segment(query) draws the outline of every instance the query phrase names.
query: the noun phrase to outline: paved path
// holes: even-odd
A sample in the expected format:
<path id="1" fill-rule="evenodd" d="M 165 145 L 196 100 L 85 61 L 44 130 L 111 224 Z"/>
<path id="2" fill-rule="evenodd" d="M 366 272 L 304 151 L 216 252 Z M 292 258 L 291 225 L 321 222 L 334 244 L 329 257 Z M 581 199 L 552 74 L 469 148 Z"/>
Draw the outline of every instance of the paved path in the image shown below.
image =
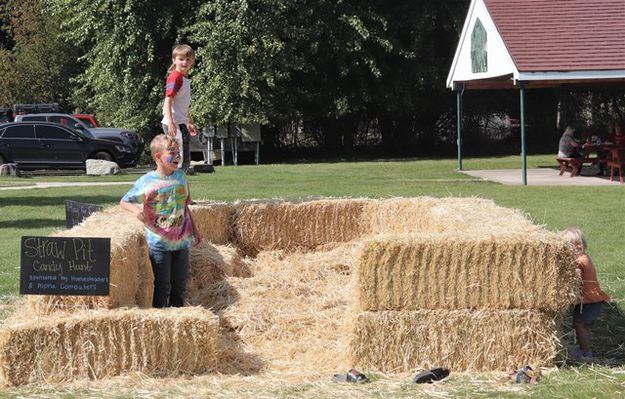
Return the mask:
<path id="1" fill-rule="evenodd" d="M 534 186 L 546 186 L 550 185 L 557 186 L 621 186 L 617 179 L 612 183 L 608 176 L 597 176 L 597 169 L 585 167 L 581 176 L 570 177 L 570 173 L 566 172 L 563 176 L 559 176 L 559 170 L 551 168 L 527 169 L 527 184 Z M 520 169 L 507 169 L 505 170 L 481 170 L 463 171 L 464 174 L 507 185 L 522 185 L 522 174 Z"/>
<path id="2" fill-rule="evenodd" d="M 14 186 L 0 187 L 0 190 L 6 190 L 29 189 L 42 188 L 65 187 L 95 186 L 123 185 L 131 185 L 135 182 L 37 182 L 32 185 L 24 186 Z"/>

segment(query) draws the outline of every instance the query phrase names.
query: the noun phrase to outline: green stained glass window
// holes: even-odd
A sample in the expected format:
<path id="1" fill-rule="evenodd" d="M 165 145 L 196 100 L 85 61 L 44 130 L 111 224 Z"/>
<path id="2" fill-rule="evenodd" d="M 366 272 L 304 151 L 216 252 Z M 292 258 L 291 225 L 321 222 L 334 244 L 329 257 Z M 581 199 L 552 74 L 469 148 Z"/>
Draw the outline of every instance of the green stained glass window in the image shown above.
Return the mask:
<path id="1" fill-rule="evenodd" d="M 472 73 L 487 72 L 487 52 L 486 48 L 487 44 L 487 34 L 485 28 L 478 17 L 474 26 L 471 36 L 471 57 Z"/>

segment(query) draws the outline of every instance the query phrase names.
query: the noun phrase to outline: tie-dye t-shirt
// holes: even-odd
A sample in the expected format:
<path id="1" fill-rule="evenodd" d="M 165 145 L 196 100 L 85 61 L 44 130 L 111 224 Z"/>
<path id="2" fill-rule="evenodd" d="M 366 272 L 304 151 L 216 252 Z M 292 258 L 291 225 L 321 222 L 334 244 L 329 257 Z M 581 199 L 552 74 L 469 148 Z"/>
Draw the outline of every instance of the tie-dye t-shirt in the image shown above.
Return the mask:
<path id="1" fill-rule="evenodd" d="M 155 171 L 150 172 L 138 179 L 130 190 L 121 199 L 126 202 L 143 204 L 143 211 L 147 221 L 145 231 L 146 238 L 149 248 L 163 250 L 175 250 L 188 248 L 193 240 L 193 228 L 191 219 L 186 206 L 190 200 L 188 186 L 184 173 L 181 169 L 177 169 L 170 176 L 162 176 Z"/>

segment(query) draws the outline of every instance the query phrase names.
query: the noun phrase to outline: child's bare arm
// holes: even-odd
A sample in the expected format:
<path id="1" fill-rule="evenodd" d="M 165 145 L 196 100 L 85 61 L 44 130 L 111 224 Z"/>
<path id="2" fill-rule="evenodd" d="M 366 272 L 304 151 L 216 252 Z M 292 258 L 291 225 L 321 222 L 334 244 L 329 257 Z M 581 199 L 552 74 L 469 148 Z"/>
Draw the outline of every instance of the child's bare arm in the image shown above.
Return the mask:
<path id="1" fill-rule="evenodd" d="M 175 137 L 176 133 L 176 128 L 175 124 L 173 120 L 172 109 L 174 98 L 175 97 L 167 96 L 165 98 L 164 106 L 164 110 L 166 118 L 168 122 L 168 135 L 174 137 Z"/>
<path id="2" fill-rule="evenodd" d="M 136 204 L 128 202 L 121 200 L 120 205 L 123 209 L 132 213 L 143 223 L 146 223 L 146 218 L 141 207 Z"/>
<path id="3" fill-rule="evenodd" d="M 188 114 L 189 122 L 187 123 L 187 127 L 188 129 L 190 134 L 193 136 L 197 135 L 197 131 L 194 124 L 193 119 L 190 113 Z"/>
<path id="4" fill-rule="evenodd" d="M 194 238 L 194 243 L 195 245 L 199 245 L 203 240 L 203 239 L 199 231 L 196 226 L 193 216 L 187 204 L 186 208 L 186 212 L 188 212 L 190 221 L 192 226 L 192 230 Z"/>

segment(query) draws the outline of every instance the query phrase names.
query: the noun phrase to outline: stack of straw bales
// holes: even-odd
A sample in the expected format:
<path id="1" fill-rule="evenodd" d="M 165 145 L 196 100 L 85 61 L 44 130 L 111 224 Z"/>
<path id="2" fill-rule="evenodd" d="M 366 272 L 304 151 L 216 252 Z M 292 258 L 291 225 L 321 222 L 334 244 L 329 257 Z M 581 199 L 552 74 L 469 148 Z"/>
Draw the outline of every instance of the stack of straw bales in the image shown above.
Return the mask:
<path id="1" fill-rule="evenodd" d="M 110 266 L 110 293 L 108 297 L 100 296 L 29 296 L 29 303 L 32 311 L 38 314 L 45 314 L 60 310 L 72 311 L 83 309 L 108 309 L 129 306 L 152 307 L 153 277 L 146 242 L 144 236 L 142 224 L 129 213 L 124 211 L 118 206 L 92 215 L 79 225 L 75 226 L 71 229 L 57 232 L 52 236 L 63 237 L 111 237 Z"/>
<path id="2" fill-rule="evenodd" d="M 195 306 L 182 312 L 178 309 L 120 310 L 81 311 L 71 315 L 49 316 L 34 319 L 8 321 L 0 333 L 0 377 L 5 385 L 17 385 L 34 382 L 51 382 L 66 381 L 78 378 L 100 379 L 132 371 L 152 376 L 175 376 L 181 374 L 194 374 L 208 372 L 216 367 L 219 356 L 218 318 L 209 311 Z"/>
<path id="3" fill-rule="evenodd" d="M 356 263 L 356 280 L 357 300 L 350 349 L 352 363 L 362 367 L 394 372 L 443 366 L 458 370 L 504 370 L 526 364 L 551 365 L 558 349 L 556 319 L 575 299 L 578 281 L 574 271 L 574 255 L 568 244 L 559 237 L 534 225 L 520 213 L 497 207 L 491 201 L 458 199 L 437 200 L 425 199 L 425 203 L 410 204 L 410 200 L 393 200 L 399 212 L 414 208 L 421 210 L 421 218 L 416 212 L 405 218 L 420 231 L 412 232 L 402 224 L 384 223 L 372 204 L 372 228 L 387 234 L 364 241 Z M 389 204 L 379 206 L 383 215 L 393 211 Z"/>

